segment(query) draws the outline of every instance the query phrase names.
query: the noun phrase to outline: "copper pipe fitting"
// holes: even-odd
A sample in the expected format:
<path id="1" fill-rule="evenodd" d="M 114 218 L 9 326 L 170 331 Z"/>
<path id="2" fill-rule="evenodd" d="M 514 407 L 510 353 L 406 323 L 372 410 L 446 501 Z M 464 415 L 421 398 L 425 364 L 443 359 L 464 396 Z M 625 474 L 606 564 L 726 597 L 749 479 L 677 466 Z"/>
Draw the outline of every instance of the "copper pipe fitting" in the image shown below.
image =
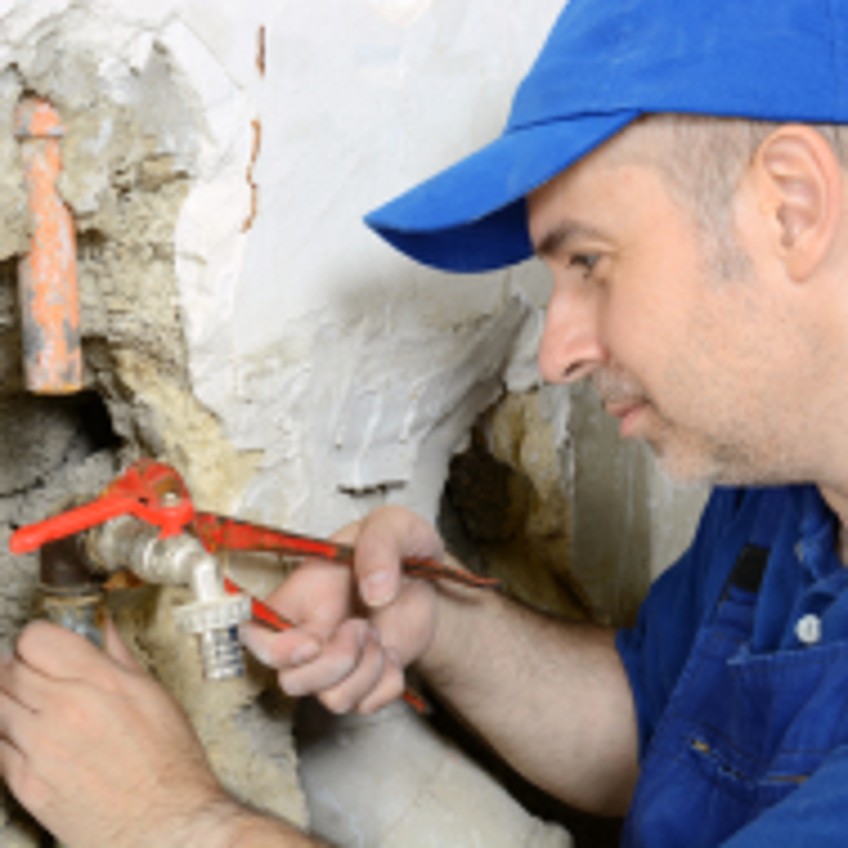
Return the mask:
<path id="1" fill-rule="evenodd" d="M 31 235 L 29 253 L 19 262 L 19 296 L 22 324 L 24 373 L 27 389 L 40 394 L 66 394 L 82 389 L 82 359 L 80 341 L 79 299 L 77 278 L 75 230 L 71 214 L 59 195 L 56 184 L 61 168 L 60 142 L 64 129 L 58 113 L 46 100 L 33 97 L 22 100 L 15 113 L 15 135 L 20 140 L 28 199 Z"/>

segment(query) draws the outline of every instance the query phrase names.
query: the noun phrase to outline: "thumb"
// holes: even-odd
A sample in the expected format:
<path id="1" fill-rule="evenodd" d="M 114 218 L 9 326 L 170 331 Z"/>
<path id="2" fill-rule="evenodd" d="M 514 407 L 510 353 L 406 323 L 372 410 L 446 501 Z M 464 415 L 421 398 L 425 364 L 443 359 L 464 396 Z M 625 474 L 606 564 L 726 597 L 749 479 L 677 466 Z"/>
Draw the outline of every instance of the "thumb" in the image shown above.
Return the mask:
<path id="1" fill-rule="evenodd" d="M 355 564 L 361 597 L 371 609 L 387 606 L 395 600 L 401 588 L 403 561 L 408 556 L 441 559 L 444 553 L 442 540 L 433 526 L 418 515 L 402 507 L 388 505 L 377 509 L 362 521 L 356 543 Z"/>
<path id="2" fill-rule="evenodd" d="M 368 607 L 375 609 L 391 603 L 399 591 L 401 579 L 401 570 L 398 540 L 393 536 L 391 524 L 385 520 L 391 513 L 386 507 L 376 510 L 359 522 L 344 528 L 333 536 L 335 540 L 355 546 L 353 565 L 360 597 Z"/>
<path id="3" fill-rule="evenodd" d="M 122 666 L 131 672 L 146 673 L 142 665 L 123 640 L 117 627 L 111 617 L 107 616 L 103 624 L 104 648 L 105 653 Z"/>

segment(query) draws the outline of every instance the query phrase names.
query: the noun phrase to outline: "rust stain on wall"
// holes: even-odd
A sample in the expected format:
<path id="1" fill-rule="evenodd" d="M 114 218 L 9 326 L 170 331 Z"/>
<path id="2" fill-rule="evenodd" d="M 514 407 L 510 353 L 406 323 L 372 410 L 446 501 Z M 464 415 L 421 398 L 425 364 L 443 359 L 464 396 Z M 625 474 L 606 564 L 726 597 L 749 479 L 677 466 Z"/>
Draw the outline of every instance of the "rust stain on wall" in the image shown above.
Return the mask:
<path id="1" fill-rule="evenodd" d="M 257 41 L 257 46 L 256 65 L 259 72 L 260 76 L 264 77 L 266 72 L 266 59 L 267 55 L 266 48 L 266 30 L 265 26 L 260 26 L 258 30 Z"/>
<path id="2" fill-rule="evenodd" d="M 261 147 L 262 126 L 259 119 L 254 119 L 251 124 L 252 132 L 252 143 L 251 154 L 247 169 L 247 181 L 251 191 L 250 210 L 242 226 L 242 232 L 247 232 L 252 226 L 258 210 L 258 186 L 254 178 L 254 169 L 260 153 Z"/>

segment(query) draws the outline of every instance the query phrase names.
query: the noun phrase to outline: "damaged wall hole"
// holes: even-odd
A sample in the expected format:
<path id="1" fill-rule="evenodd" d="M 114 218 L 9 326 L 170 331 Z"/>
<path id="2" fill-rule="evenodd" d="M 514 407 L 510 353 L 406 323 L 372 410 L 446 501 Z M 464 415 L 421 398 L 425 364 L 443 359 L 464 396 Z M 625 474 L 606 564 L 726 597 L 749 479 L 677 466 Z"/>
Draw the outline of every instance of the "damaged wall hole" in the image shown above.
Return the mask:
<path id="1" fill-rule="evenodd" d="M 492 434 L 492 428 L 512 428 L 513 411 L 526 403 L 528 399 L 508 398 L 482 418 L 473 429 L 469 447 L 451 459 L 448 479 L 441 499 L 438 525 L 450 549 L 477 572 L 500 578 L 510 593 L 532 606 L 577 620 L 595 620 L 596 614 L 590 597 L 570 570 L 571 552 L 570 514 L 565 480 L 559 479 L 560 487 L 556 493 L 550 492 L 550 480 L 539 480 L 539 469 L 531 463 L 524 463 L 521 449 L 506 457 Z M 556 465 L 560 462 L 553 447 L 544 465 Z M 522 422 L 515 434 L 519 441 L 524 438 Z"/>
<path id="2" fill-rule="evenodd" d="M 0 497 L 16 493 L 23 494 L 37 488 L 47 488 L 52 477 L 63 468 L 84 465 L 89 457 L 104 452 L 116 456 L 125 444 L 113 428 L 110 414 L 103 400 L 96 391 L 86 390 L 73 395 L 45 398 L 19 393 L 0 397 L 0 413 L 5 435 L 2 462 L 2 479 L 5 485 L 0 486 Z"/>
<path id="3" fill-rule="evenodd" d="M 501 579 L 507 592 L 522 601 L 557 617 L 581 621 L 598 621 L 605 617 L 575 574 L 571 573 L 573 534 L 570 504 L 570 485 L 554 431 L 538 425 L 538 415 L 543 406 L 538 391 L 506 396 L 479 419 L 471 432 L 468 448 L 453 456 L 439 508 L 438 524 L 448 548 L 475 571 Z M 596 848 L 618 845 L 621 821 L 584 814 L 548 796 L 517 773 L 449 710 L 441 705 L 435 692 L 423 689 L 433 706 L 431 723 L 438 732 L 455 742 L 533 815 L 563 825 L 573 836 L 575 848 Z"/>

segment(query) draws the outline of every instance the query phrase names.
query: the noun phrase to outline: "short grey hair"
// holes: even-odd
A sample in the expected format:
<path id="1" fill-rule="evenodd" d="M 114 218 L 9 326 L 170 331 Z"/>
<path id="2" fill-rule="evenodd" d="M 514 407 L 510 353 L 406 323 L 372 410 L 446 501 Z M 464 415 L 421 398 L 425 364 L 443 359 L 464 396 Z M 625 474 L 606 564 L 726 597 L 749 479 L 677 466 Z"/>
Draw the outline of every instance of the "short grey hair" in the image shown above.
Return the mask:
<path id="1" fill-rule="evenodd" d="M 642 118 L 634 125 L 645 130 L 638 135 L 643 139 L 640 148 L 665 177 L 681 204 L 692 212 L 696 223 L 707 238 L 716 269 L 722 277 L 731 277 L 743 270 L 748 261 L 737 245 L 731 216 L 732 200 L 744 172 L 764 140 L 783 124 L 777 122 L 683 114 L 656 114 Z M 843 167 L 848 167 L 848 126 L 811 124 L 829 143 Z"/>

